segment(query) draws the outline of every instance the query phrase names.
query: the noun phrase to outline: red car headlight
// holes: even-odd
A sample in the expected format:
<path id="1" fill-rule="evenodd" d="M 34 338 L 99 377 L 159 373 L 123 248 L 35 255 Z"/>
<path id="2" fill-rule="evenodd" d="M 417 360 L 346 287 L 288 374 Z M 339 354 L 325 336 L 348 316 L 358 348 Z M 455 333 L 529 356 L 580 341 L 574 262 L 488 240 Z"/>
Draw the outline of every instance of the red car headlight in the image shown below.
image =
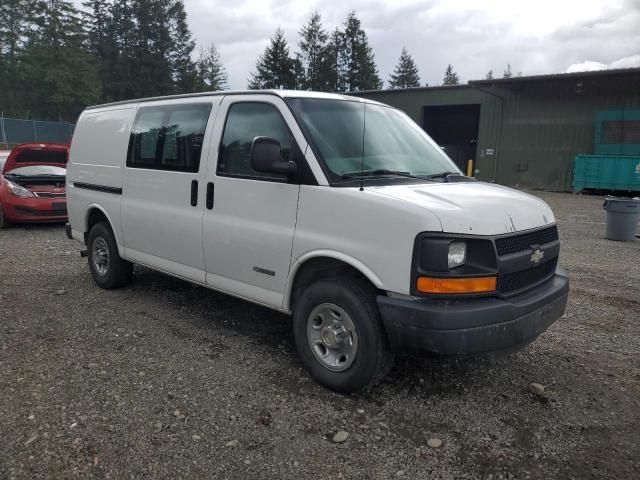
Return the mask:
<path id="1" fill-rule="evenodd" d="M 30 191 L 26 189 L 7 180 L 8 186 L 11 193 L 16 196 L 19 197 L 23 198 L 34 197 L 34 194 Z"/>

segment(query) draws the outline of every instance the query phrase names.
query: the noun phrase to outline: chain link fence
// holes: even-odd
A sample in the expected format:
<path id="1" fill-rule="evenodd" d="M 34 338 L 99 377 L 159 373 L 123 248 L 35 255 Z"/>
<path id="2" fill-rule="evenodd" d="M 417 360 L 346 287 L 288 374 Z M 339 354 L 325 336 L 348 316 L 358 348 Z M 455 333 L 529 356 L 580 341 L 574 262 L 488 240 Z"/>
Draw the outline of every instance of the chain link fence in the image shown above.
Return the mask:
<path id="1" fill-rule="evenodd" d="M 17 144 L 38 142 L 47 143 L 69 143 L 71 139 L 75 125 L 70 123 L 29 120 L 13 119 L 0 116 L 0 146 L 9 147 Z"/>

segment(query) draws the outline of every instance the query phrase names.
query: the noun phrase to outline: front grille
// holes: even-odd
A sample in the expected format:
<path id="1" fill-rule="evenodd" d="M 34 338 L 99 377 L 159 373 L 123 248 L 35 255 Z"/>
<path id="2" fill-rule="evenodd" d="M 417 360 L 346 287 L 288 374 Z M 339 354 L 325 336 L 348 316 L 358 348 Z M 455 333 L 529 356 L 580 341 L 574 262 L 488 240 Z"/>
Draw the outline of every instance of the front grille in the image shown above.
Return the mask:
<path id="1" fill-rule="evenodd" d="M 65 207 L 60 209 L 54 210 L 35 210 L 30 208 L 20 207 L 15 207 L 15 211 L 25 214 L 38 217 L 55 217 L 65 215 L 67 214 L 67 210 L 65 205 Z"/>
<path id="2" fill-rule="evenodd" d="M 556 270 L 557 258 L 544 263 L 544 264 L 519 271 L 501 275 L 499 278 L 499 288 L 502 293 L 508 293 L 518 291 L 532 285 L 540 282 L 552 276 Z"/>
<path id="3" fill-rule="evenodd" d="M 34 196 L 41 198 L 63 198 L 67 195 L 66 194 L 65 192 L 60 193 L 54 192 L 34 192 Z"/>
<path id="4" fill-rule="evenodd" d="M 555 225 L 551 227 L 522 234 L 499 238 L 495 240 L 496 249 L 499 257 L 524 251 L 532 245 L 543 245 L 558 240 L 558 231 Z"/>

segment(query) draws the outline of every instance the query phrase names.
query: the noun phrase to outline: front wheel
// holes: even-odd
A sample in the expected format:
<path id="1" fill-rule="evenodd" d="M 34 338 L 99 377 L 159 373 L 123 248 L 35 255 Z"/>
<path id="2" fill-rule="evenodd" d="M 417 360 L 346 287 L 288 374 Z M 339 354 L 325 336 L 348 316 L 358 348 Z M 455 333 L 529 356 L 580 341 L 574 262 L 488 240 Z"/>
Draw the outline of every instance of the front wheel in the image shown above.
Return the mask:
<path id="1" fill-rule="evenodd" d="M 104 223 L 97 223 L 90 230 L 87 243 L 88 249 L 88 254 L 87 256 L 90 270 L 94 280 L 101 288 L 108 289 L 113 289 L 122 287 L 128 284 L 131 280 L 133 269 L 133 264 L 125 260 L 120 257 L 114 235 L 110 227 Z"/>
<path id="2" fill-rule="evenodd" d="M 385 377 L 391 367 L 393 359 L 377 308 L 375 290 L 357 279 L 339 277 L 320 280 L 306 288 L 296 300 L 293 317 L 295 342 L 299 354 L 305 366 L 313 377 L 324 386 L 342 393 L 353 393 L 379 381 Z"/>

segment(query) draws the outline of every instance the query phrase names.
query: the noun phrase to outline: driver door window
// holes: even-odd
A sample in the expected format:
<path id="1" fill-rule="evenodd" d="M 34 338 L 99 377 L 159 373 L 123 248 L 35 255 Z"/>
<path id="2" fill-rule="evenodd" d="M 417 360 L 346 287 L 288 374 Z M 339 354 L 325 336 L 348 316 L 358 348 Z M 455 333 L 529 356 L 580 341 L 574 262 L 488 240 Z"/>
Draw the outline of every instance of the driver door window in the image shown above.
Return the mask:
<path id="1" fill-rule="evenodd" d="M 255 102 L 241 102 L 230 105 L 224 129 L 217 171 L 218 175 L 251 178 L 266 178 L 273 180 L 286 181 L 286 176 L 270 173 L 256 172 L 251 166 L 251 145 L 254 138 L 260 136 L 271 137 L 280 143 L 282 161 L 288 161 L 292 149 L 293 137 L 279 111 L 272 104 Z"/>

